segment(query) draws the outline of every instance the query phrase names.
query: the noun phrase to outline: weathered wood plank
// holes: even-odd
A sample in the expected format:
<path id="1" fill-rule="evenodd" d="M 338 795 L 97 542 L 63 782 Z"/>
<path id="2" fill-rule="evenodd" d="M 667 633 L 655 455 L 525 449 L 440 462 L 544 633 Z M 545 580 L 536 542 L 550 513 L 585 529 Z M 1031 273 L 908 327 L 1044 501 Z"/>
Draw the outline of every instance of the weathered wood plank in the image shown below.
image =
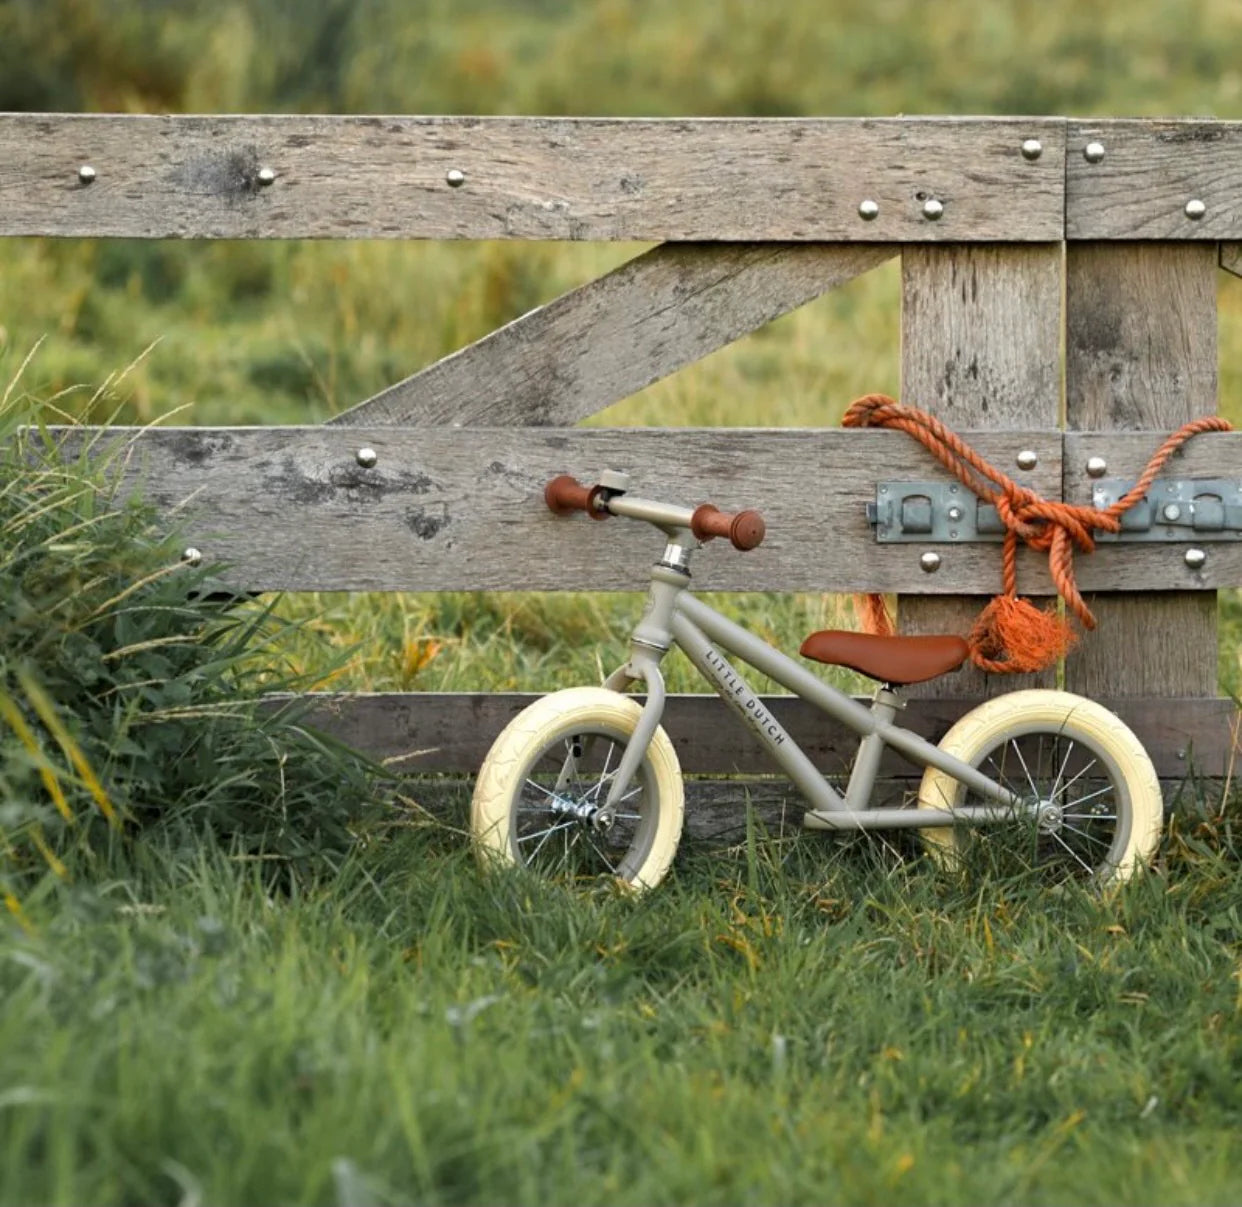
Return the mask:
<path id="1" fill-rule="evenodd" d="M 1076 574 L 1081 588 L 1088 591 L 1209 590 L 1242 584 L 1242 534 L 1228 540 L 1214 540 L 1185 530 L 1183 539 L 1170 544 L 1100 543 L 1093 554 L 1076 558 Z M 1106 477 L 1135 480 L 1166 436 L 1165 432 L 1066 432 L 1064 449 L 1065 498 L 1072 503 L 1091 504 L 1094 480 L 1085 472 L 1088 460 L 1096 456 L 1107 462 Z M 1162 477 L 1232 479 L 1236 486 L 1242 486 L 1242 433 L 1208 433 L 1195 438 L 1165 467 Z M 1194 546 L 1208 554 L 1203 566 L 1192 570 L 1185 562 L 1186 550 Z"/>
<path id="2" fill-rule="evenodd" d="M 0 116 L 0 235 L 247 238 L 278 237 L 792 241 L 1058 240 L 1062 236 L 1064 203 L 1062 119 L 709 119 L 679 120 L 416 117 L 12 115 Z M 1024 158 L 1021 144 L 1032 137 L 1043 145 L 1039 159 Z M 858 207 L 865 198 L 879 203 L 874 221 L 862 220 Z M 938 221 L 923 215 L 927 198 L 944 206 Z M 80 165 L 95 169 L 93 183 L 80 182 Z"/>
<path id="3" fill-rule="evenodd" d="M 1217 369 L 1215 292 L 1216 248 L 1208 244 L 1071 245 L 1066 252 L 1067 288 L 1066 416 L 1069 429 L 1169 428 L 1215 410 Z M 1185 594 L 1169 591 L 1137 599 L 1105 595 L 1087 597 L 1099 623 L 1066 662 L 1066 686 L 1089 696 L 1215 695 L 1217 671 L 1216 602 L 1213 592 Z M 1161 565 L 1152 571 L 1170 587 L 1185 585 L 1186 572 L 1154 555 Z M 1082 461 L 1078 458 L 1066 478 L 1070 493 L 1081 488 Z M 1224 437 L 1206 436 L 1185 457 L 1206 456 L 1201 444 Z M 1123 446 L 1118 440 L 1117 452 L 1102 455 L 1119 465 Z M 1226 559 L 1212 554 L 1213 573 Z"/>
<path id="4" fill-rule="evenodd" d="M 996 247 L 906 248 L 903 253 L 902 390 L 905 402 L 928 409 L 951 427 L 1055 427 L 1059 420 L 1060 390 L 1061 247 L 1054 245 L 1028 248 Z M 898 606 L 900 628 L 909 633 L 968 632 L 986 599 L 964 597 L 953 599 L 902 599 Z M 969 664 L 954 675 L 921 687 L 917 694 L 986 696 L 1023 686 L 1052 685 L 1056 674 L 987 676 Z M 1019 469 L 1012 455 L 995 463 L 1017 481 L 1033 486 L 1033 475 Z M 962 592 L 975 589 L 962 583 L 946 560 L 933 578 L 950 580 Z M 1041 580 L 1020 571 L 1019 587 L 1025 594 L 1039 591 Z M 1000 591 L 1000 553 L 994 554 L 997 573 L 987 589 Z"/>
<path id="5" fill-rule="evenodd" d="M 533 311 L 334 418 L 332 424 L 491 425 L 567 425 L 595 413 L 885 261 L 895 252 L 891 245 L 720 244 L 666 244 L 649 251 L 612 272 Z"/>
<path id="6" fill-rule="evenodd" d="M 1072 240 L 1225 240 L 1242 238 L 1242 123 L 1186 119 L 1170 120 L 1142 120 L 1070 121 L 1066 153 L 1066 238 Z M 1102 157 L 1097 150 L 1088 159 L 1087 147 L 1102 148 Z M 1201 212 L 1191 205 L 1192 201 L 1202 204 Z"/>
<path id="7" fill-rule="evenodd" d="M 306 707 L 305 721 L 407 774 L 474 773 L 503 727 L 539 695 L 522 693 L 449 694 L 433 693 L 342 694 L 294 697 L 297 708 Z M 1192 772 L 1207 777 L 1224 777 L 1237 753 L 1239 710 L 1232 700 L 1221 698 L 1158 699 L 1104 698 L 1100 702 L 1117 712 L 1143 742 L 1162 778 L 1179 779 Z M 713 695 L 675 695 L 668 698 L 664 722 L 685 773 L 711 775 L 760 774 L 774 770 L 750 730 Z M 834 776 L 848 772 L 858 741 L 854 734 L 795 696 L 768 696 L 763 702 L 825 775 Z M 937 743 L 952 724 L 979 701 L 972 698 L 911 699 L 901 723 Z M 890 751 L 880 773 L 891 780 L 919 776 L 919 770 Z"/>
<path id="8" fill-rule="evenodd" d="M 944 546 L 942 572 L 928 577 L 918 570 L 921 545 L 876 545 L 864 512 L 880 478 L 949 480 L 926 451 L 902 433 L 846 430 L 443 428 L 279 428 L 62 429 L 57 433 L 73 451 L 98 436 L 101 450 L 118 449 L 118 470 L 161 509 L 177 515 L 180 529 L 208 562 L 228 562 L 225 579 L 241 590 L 643 589 L 664 539 L 645 523 L 552 516 L 542 499 L 544 485 L 561 472 L 591 481 L 606 467 L 633 473 L 633 494 L 692 505 L 708 500 L 727 510 L 757 506 L 768 520 L 768 538 L 747 555 L 715 541 L 695 558 L 695 580 L 700 589 L 994 591 L 999 581 L 999 545 Z M 1022 447 L 1039 449 L 1040 467 L 1026 478 L 1045 495 L 1061 488 L 1059 431 L 970 434 L 985 456 L 1008 466 Z M 1045 566 L 1030 553 L 1023 580 L 1032 590 L 1049 589 Z M 376 452 L 375 467 L 364 470 L 355 459 L 361 446 Z"/>

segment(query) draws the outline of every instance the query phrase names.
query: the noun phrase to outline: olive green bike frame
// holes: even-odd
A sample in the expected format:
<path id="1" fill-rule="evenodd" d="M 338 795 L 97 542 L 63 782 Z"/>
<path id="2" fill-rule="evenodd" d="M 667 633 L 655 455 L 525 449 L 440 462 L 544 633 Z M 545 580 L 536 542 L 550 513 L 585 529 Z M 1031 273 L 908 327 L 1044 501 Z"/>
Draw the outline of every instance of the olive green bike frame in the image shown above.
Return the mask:
<path id="1" fill-rule="evenodd" d="M 640 682 L 646 687 L 646 703 L 611 784 L 604 811 L 614 812 L 639 768 L 664 712 L 665 688 L 660 663 L 670 648 L 678 647 L 744 723 L 812 806 L 803 819 L 808 828 L 839 830 L 917 828 L 998 822 L 1037 814 L 1039 803 L 1023 801 L 978 770 L 894 722 L 903 702 L 889 687 L 881 687 L 869 708 L 815 675 L 690 594 L 689 557 L 697 541 L 668 515 L 673 509 L 626 496 L 609 500 L 609 511 L 654 522 L 670 539 L 663 556 L 653 569 L 647 609 L 631 637 L 631 660 L 607 679 L 605 687 L 620 691 Z M 831 785 L 721 651 L 725 650 L 858 734 L 861 739 L 844 795 Z M 871 801 L 882 756 L 889 746 L 917 766 L 941 769 L 993 804 L 959 808 L 872 808 Z"/>

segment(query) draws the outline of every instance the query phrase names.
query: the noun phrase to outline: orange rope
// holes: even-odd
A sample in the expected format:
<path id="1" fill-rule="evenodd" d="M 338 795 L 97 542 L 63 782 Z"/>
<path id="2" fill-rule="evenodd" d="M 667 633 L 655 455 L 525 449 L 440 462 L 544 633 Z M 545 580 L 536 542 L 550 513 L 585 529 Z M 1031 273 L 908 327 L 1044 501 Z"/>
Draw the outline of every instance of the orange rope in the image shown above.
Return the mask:
<path id="1" fill-rule="evenodd" d="M 1033 549 L 1047 552 L 1054 585 L 1070 610 L 1089 631 L 1097 623 L 1076 585 L 1073 563 L 1074 549 L 1089 554 L 1095 547 L 1093 531 L 1118 532 L 1122 515 L 1143 498 L 1169 458 L 1194 435 L 1207 431 L 1232 431 L 1229 421 L 1213 416 L 1192 420 L 1170 435 L 1155 453 L 1131 491 L 1106 509 L 1047 500 L 993 467 L 946 426 L 925 411 L 899 403 L 884 394 L 868 394 L 851 403 L 842 421 L 845 427 L 885 427 L 904 431 L 920 442 L 946 468 L 981 499 L 995 507 L 1006 530 L 1003 547 L 1002 592 L 984 610 L 969 637 L 972 660 L 984 670 L 1005 673 L 1044 669 L 1064 654 L 1075 638 L 1067 623 L 1017 597 L 1017 552 L 1020 540 Z M 887 633 L 882 598 L 872 595 L 864 608 L 867 630 Z"/>

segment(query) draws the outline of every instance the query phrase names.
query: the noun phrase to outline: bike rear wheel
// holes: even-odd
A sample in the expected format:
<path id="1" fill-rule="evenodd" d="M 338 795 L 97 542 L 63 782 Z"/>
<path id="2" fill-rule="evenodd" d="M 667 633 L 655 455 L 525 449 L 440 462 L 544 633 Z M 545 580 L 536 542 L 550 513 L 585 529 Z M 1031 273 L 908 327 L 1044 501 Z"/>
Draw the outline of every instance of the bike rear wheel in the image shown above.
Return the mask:
<path id="1" fill-rule="evenodd" d="M 652 888 L 665 877 L 678 845 L 684 819 L 684 788 L 676 755 L 664 729 L 657 729 L 632 780 L 610 820 L 602 811 L 619 763 L 642 713 L 637 701 L 604 688 L 579 688 L 556 692 L 536 702 L 517 716 L 496 740 L 479 773 L 472 802 L 471 827 L 481 857 L 489 864 L 520 865 L 548 878 L 578 882 L 610 878 L 639 889 Z"/>
<path id="2" fill-rule="evenodd" d="M 1125 881 L 1152 861 L 1160 844 L 1163 819 L 1162 795 L 1155 769 L 1137 737 L 1119 718 L 1095 702 L 1061 691 L 1029 690 L 992 698 L 957 722 L 940 743 L 940 748 L 984 772 L 1030 806 L 1030 815 L 1010 825 L 932 828 L 920 832 L 929 854 L 942 865 L 960 866 L 967 860 L 970 842 L 1005 837 L 1020 863 L 1052 881 L 1075 879 L 1104 884 Z M 951 810 L 990 803 L 944 772 L 929 767 L 920 786 L 919 807 Z"/>

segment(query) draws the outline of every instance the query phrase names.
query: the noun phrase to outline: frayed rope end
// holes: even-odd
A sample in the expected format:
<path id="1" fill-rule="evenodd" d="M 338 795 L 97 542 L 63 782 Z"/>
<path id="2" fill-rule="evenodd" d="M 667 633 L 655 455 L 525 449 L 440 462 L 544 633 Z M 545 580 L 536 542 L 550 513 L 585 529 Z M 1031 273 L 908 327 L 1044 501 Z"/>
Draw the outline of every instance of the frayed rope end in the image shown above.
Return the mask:
<path id="1" fill-rule="evenodd" d="M 1015 596 L 998 596 L 985 607 L 977 619 L 968 639 L 972 660 L 985 671 L 1009 673 L 1035 672 L 1046 669 L 1065 656 L 1078 638 L 1068 622 L 1054 612 L 1038 608 L 1029 601 Z"/>

